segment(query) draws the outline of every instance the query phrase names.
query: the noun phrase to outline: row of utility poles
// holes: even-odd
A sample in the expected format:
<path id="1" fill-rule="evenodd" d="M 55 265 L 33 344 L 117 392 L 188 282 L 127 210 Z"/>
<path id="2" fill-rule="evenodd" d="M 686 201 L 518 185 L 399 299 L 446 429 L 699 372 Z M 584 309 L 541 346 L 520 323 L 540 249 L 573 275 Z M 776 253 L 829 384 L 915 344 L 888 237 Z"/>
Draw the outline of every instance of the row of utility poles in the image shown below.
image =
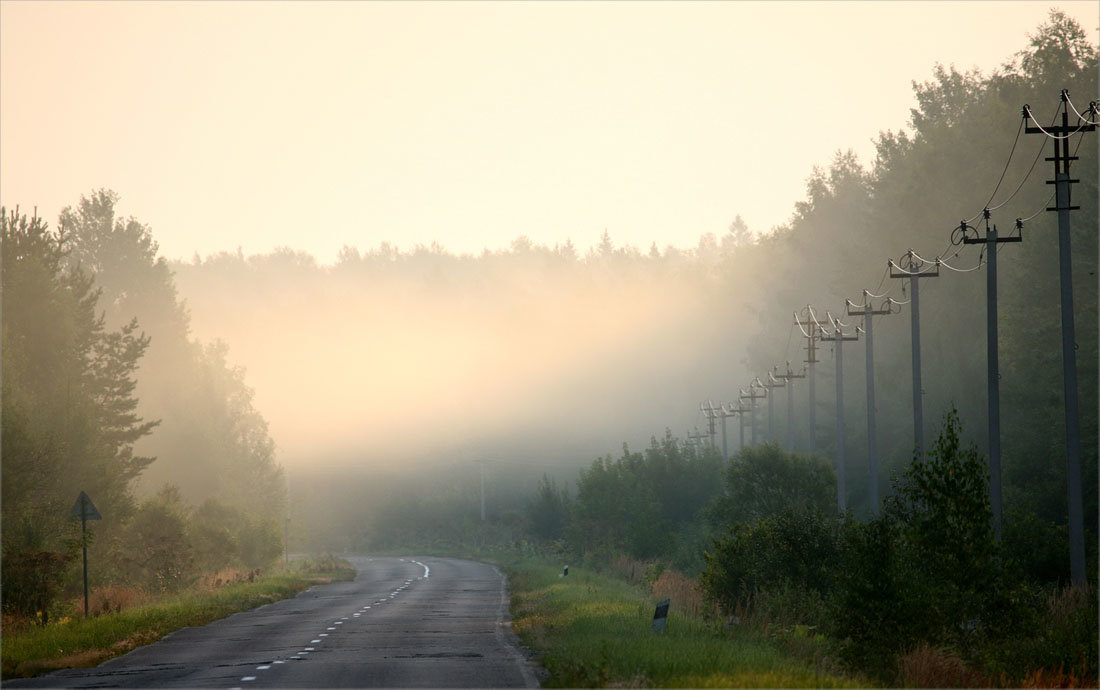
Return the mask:
<path id="1" fill-rule="evenodd" d="M 805 366 L 796 374 L 787 361 L 784 373 L 776 366 L 767 375 L 766 383 L 756 376 L 747 389 L 740 389 L 737 406 L 706 403 L 701 407 L 709 422 L 711 445 L 714 441 L 716 420 L 722 419 L 722 458 L 729 460 L 725 419 L 737 415 L 741 422 L 740 446 L 744 448 L 744 416 L 748 412 L 755 445 L 755 402 L 764 397 L 768 402 L 768 438 L 775 440 L 773 391 L 785 387 L 787 402 L 786 447 L 794 450 L 794 380 L 808 378 L 808 453 L 816 454 L 816 412 L 815 369 L 818 341 L 834 343 L 836 370 L 836 440 L 837 498 L 839 510 L 846 511 L 843 379 L 843 343 L 864 337 L 866 360 L 867 452 L 871 511 L 877 515 L 880 506 L 875 408 L 874 355 L 874 317 L 898 313 L 894 308 L 909 304 L 911 319 L 913 435 L 915 453 L 924 451 L 919 299 L 919 280 L 940 277 L 940 267 L 952 268 L 940 259 L 924 260 L 910 248 L 898 261 L 888 259 L 889 278 L 908 281 L 909 301 L 902 302 L 864 290 L 861 305 L 846 298 L 846 316 L 862 318 L 862 326 L 845 333 L 850 326 L 826 311 L 827 326 L 821 323 L 810 304 L 793 318 L 806 342 Z M 1070 162 L 1078 158 L 1069 154 L 1069 139 L 1076 134 L 1095 130 L 1094 120 L 1099 114 L 1095 101 L 1089 104 L 1090 121 L 1078 114 L 1078 124 L 1069 125 L 1069 94 L 1063 89 L 1061 125 L 1044 128 L 1035 120 L 1028 105 L 1023 107 L 1026 133 L 1042 133 L 1053 140 L 1055 156 L 1045 159 L 1054 163 L 1055 206 L 1045 209 L 1058 214 L 1062 341 L 1071 576 L 1075 584 L 1085 583 L 1084 539 L 1080 460 L 1079 411 L 1077 390 L 1070 238 L 1070 211 L 1080 209 L 1071 203 L 1071 185 L 1079 181 L 1070 178 Z M 1003 521 L 1001 462 L 997 312 L 997 256 L 999 243 L 1022 242 L 1022 220 L 1016 219 L 1016 235 L 1000 236 L 987 207 L 983 210 L 984 234 L 963 220 L 953 233 L 953 244 L 982 244 L 986 271 L 986 299 L 989 486 L 994 535 L 1001 538 Z M 693 436 L 700 442 L 707 434 Z"/>

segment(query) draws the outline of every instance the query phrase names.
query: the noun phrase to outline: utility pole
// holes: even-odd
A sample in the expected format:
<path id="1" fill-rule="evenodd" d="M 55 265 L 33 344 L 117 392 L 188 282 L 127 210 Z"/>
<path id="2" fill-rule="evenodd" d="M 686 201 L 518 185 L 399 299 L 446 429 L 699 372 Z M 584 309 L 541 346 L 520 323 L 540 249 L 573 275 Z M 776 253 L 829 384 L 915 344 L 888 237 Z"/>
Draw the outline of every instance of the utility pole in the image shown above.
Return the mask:
<path id="1" fill-rule="evenodd" d="M 480 513 L 481 521 L 485 522 L 486 518 L 485 499 L 485 472 L 484 474 L 485 464 L 483 460 L 480 464 L 480 481 L 481 486 L 480 499 L 481 497 L 480 505 L 481 509 Z"/>
<path id="2" fill-rule="evenodd" d="M 892 313 L 890 306 L 892 300 L 887 299 L 879 309 L 874 309 L 871 303 L 872 294 L 866 288 L 863 292 L 864 304 L 856 306 L 851 300 L 846 299 L 846 307 L 848 316 L 863 316 L 866 350 L 866 391 L 868 456 L 870 487 L 870 502 L 873 515 L 878 515 L 880 506 L 879 502 L 878 469 L 875 411 L 873 357 L 873 334 L 872 321 L 874 315 L 886 315 Z"/>
<path id="3" fill-rule="evenodd" d="M 786 363 L 786 372 L 777 376 L 785 381 L 787 390 L 787 449 L 793 452 L 795 449 L 794 445 L 793 424 L 793 397 L 794 393 L 793 386 L 793 379 L 804 378 L 806 377 L 805 367 L 801 374 L 794 374 L 791 368 L 789 360 Z"/>
<path id="4" fill-rule="evenodd" d="M 756 435 L 756 400 L 766 396 L 766 392 L 762 392 L 758 393 L 756 385 L 757 381 L 755 379 L 750 385 L 748 394 L 744 389 L 740 389 L 739 400 L 749 400 L 750 424 L 752 435 L 752 445 L 756 445 L 757 441 Z"/>
<path id="5" fill-rule="evenodd" d="M 794 321 L 799 327 L 807 341 L 807 357 L 805 361 L 808 365 L 807 374 L 809 386 L 809 454 L 814 455 L 816 451 L 816 409 L 814 365 L 817 361 L 816 356 L 816 342 L 819 336 L 819 326 L 811 306 L 807 304 L 806 311 L 806 319 L 802 320 L 796 312 L 794 316 Z M 808 333 L 804 327 L 809 327 Z"/>
<path id="6" fill-rule="evenodd" d="M 715 440 L 716 434 L 716 416 L 714 413 L 713 407 L 708 400 L 707 407 L 700 403 L 700 408 L 708 422 L 708 431 L 711 448 L 716 446 Z"/>
<path id="7" fill-rule="evenodd" d="M 964 221 L 959 226 L 964 244 L 985 244 L 987 287 L 987 387 L 990 494 L 995 536 L 999 541 L 1002 531 L 1002 508 L 999 385 L 999 361 L 997 325 L 997 244 L 1004 242 L 1021 242 L 1022 236 L 998 237 L 996 225 L 990 225 L 990 211 L 987 207 L 983 212 L 986 229 L 985 237 L 977 236 L 977 229 L 970 226 Z M 974 230 L 975 236 L 970 238 L 968 230 Z"/>
<path id="8" fill-rule="evenodd" d="M 761 385 L 767 389 L 768 411 L 768 425 L 767 440 L 772 441 L 777 440 L 774 431 L 774 389 L 777 388 L 785 387 L 785 383 L 780 381 L 775 377 L 773 372 L 777 371 L 778 367 L 774 366 L 772 371 L 768 371 L 768 382 Z"/>
<path id="9" fill-rule="evenodd" d="M 749 409 L 744 407 L 742 402 L 739 400 L 736 408 L 734 408 L 731 402 L 728 406 L 723 408 L 724 412 L 729 416 L 737 415 L 739 418 L 739 451 L 745 447 L 744 428 L 745 430 L 744 417 L 744 413 Z"/>
<path id="10" fill-rule="evenodd" d="M 1054 156 L 1045 160 L 1054 162 L 1054 179 L 1046 182 L 1055 185 L 1056 206 L 1045 210 L 1057 213 L 1059 245 L 1063 375 L 1064 381 L 1064 409 L 1066 433 L 1067 481 L 1070 543 L 1071 577 L 1074 585 L 1086 585 L 1084 530 L 1080 459 L 1079 411 L 1076 364 L 1075 322 L 1074 318 L 1071 259 L 1070 211 L 1080 209 L 1071 203 L 1071 185 L 1080 182 L 1070 178 L 1070 162 L 1078 159 L 1069 152 L 1069 137 L 1075 133 L 1095 131 L 1096 126 L 1080 118 L 1077 127 L 1070 127 L 1068 119 L 1069 93 L 1063 89 L 1060 95 L 1062 105 L 1061 127 L 1052 127 L 1045 131 L 1040 127 L 1026 127 L 1026 133 L 1043 133 L 1053 138 Z M 1094 119 L 1098 116 L 1097 102 L 1089 103 L 1089 113 Z M 1025 120 L 1031 116 L 1029 106 L 1025 105 L 1022 112 Z"/>
<path id="11" fill-rule="evenodd" d="M 837 490 L 838 509 L 842 513 L 846 511 L 845 451 L 845 439 L 843 389 L 843 363 L 842 346 L 844 341 L 853 341 L 858 339 L 858 330 L 849 336 L 843 334 L 840 321 L 827 312 L 827 317 L 833 327 L 832 333 L 828 335 L 823 333 L 820 337 L 821 341 L 835 342 L 835 352 L 836 366 L 835 370 L 836 386 L 836 450 Z"/>
<path id="12" fill-rule="evenodd" d="M 720 404 L 718 408 L 713 407 L 712 402 L 708 400 L 706 404 L 707 406 L 705 413 L 721 419 L 722 456 L 724 462 L 728 462 L 729 458 L 727 438 L 727 426 L 726 421 L 728 417 L 734 416 L 737 412 L 728 410 Z"/>
<path id="13" fill-rule="evenodd" d="M 900 264 L 888 259 L 891 278 L 908 278 L 910 287 L 912 370 L 912 386 L 915 452 L 924 453 L 922 394 L 921 357 L 919 319 L 919 279 L 939 277 L 939 263 L 932 269 L 925 269 L 926 262 L 919 259 L 910 248 L 900 259 Z"/>

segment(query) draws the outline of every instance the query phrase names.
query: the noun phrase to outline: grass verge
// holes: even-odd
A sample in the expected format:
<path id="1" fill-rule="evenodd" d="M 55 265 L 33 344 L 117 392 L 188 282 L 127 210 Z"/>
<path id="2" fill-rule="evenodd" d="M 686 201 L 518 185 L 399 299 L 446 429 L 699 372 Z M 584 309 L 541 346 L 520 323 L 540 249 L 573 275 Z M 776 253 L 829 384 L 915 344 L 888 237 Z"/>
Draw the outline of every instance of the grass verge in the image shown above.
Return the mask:
<path id="1" fill-rule="evenodd" d="M 180 628 L 203 625 L 228 615 L 293 596 L 313 585 L 353 579 L 356 571 L 349 564 L 329 559 L 323 569 L 309 566 L 258 578 L 253 581 L 230 584 L 212 591 L 190 591 L 117 612 L 32 628 L 15 634 L 5 634 L 0 645 L 0 676 L 4 679 L 33 676 L 59 669 L 94 666 L 108 659 L 122 655 L 137 647 L 153 642 Z"/>
<path id="2" fill-rule="evenodd" d="M 827 668 L 825 662 L 815 664 L 793 656 L 751 632 L 724 628 L 720 623 L 677 611 L 674 600 L 664 635 L 652 633 L 653 601 L 638 589 L 616 578 L 573 566 L 568 577 L 561 577 L 561 567 L 536 558 L 492 558 L 509 573 L 514 629 L 528 647 L 539 653 L 549 676 L 544 685 L 552 687 L 860 687 L 867 683 Z"/>

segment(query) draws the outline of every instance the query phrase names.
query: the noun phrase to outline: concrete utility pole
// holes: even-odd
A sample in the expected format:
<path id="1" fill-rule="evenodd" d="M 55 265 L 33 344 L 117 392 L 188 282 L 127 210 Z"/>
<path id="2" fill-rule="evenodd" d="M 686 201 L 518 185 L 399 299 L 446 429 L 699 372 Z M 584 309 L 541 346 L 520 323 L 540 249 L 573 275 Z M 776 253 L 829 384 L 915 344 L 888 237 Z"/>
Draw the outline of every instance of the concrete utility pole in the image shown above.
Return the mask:
<path id="1" fill-rule="evenodd" d="M 912 370 L 913 385 L 912 383 L 915 452 L 924 453 L 922 394 L 921 357 L 919 319 L 919 279 L 939 277 L 939 263 L 932 269 L 925 268 L 926 263 L 919 259 L 910 248 L 900 259 L 900 265 L 891 259 L 888 262 L 891 278 L 908 278 L 910 287 Z"/>
<path id="2" fill-rule="evenodd" d="M 761 384 L 767 389 L 768 411 L 768 423 L 767 440 L 772 441 L 777 440 L 774 430 L 774 389 L 785 387 L 785 383 L 778 380 L 775 376 L 773 372 L 778 371 L 778 367 L 774 366 L 772 371 L 768 371 L 768 383 Z"/>
<path id="3" fill-rule="evenodd" d="M 1071 576 L 1074 585 L 1086 585 L 1084 528 L 1080 460 L 1079 411 L 1077 384 L 1075 326 L 1073 303 L 1070 211 L 1080 209 L 1071 203 L 1071 185 L 1080 182 L 1070 178 L 1070 162 L 1078 159 L 1069 152 L 1069 138 L 1076 133 L 1095 131 L 1096 125 L 1078 116 L 1078 124 L 1071 128 L 1068 118 L 1068 108 L 1072 106 L 1068 91 L 1063 89 L 1060 95 L 1062 106 L 1061 126 L 1043 129 L 1036 120 L 1036 127 L 1026 127 L 1026 133 L 1042 133 L 1053 139 L 1054 157 L 1045 159 L 1054 162 L 1054 179 L 1046 183 L 1055 185 L 1056 205 L 1045 210 L 1057 213 L 1059 245 L 1063 375 L 1064 381 L 1064 408 L 1066 435 L 1067 478 L 1070 546 Z M 1095 122 L 1099 114 L 1097 104 L 1094 100 L 1089 105 L 1088 113 Z M 1025 120 L 1031 116 L 1029 105 L 1025 105 L 1022 112 Z"/>
<path id="4" fill-rule="evenodd" d="M 480 515 L 482 523 L 486 520 L 485 497 L 485 485 L 484 460 L 480 464 L 480 482 L 481 486 L 480 499 L 481 497 L 480 506 Z"/>
<path id="5" fill-rule="evenodd" d="M 766 392 L 757 393 L 756 383 L 755 379 L 750 385 L 748 394 L 744 389 L 739 389 L 739 400 L 749 400 L 750 404 L 749 411 L 750 411 L 751 445 L 757 445 L 756 420 L 756 400 L 766 396 Z"/>
<path id="6" fill-rule="evenodd" d="M 995 538 L 1000 539 L 1002 531 L 1002 509 L 999 386 L 999 360 L 997 326 L 997 244 L 1004 242 L 1021 242 L 1022 236 L 998 237 L 996 225 L 990 225 L 990 212 L 988 208 L 983 210 L 986 229 L 985 237 L 977 237 L 977 229 L 970 226 L 964 221 L 959 226 L 964 244 L 985 244 L 987 287 L 987 387 L 990 496 L 994 522 Z M 969 237 L 968 230 L 974 230 L 975 237 Z"/>
<path id="7" fill-rule="evenodd" d="M 864 304 L 856 305 L 850 300 L 846 299 L 846 307 L 848 316 L 863 316 L 864 328 L 866 339 L 866 389 L 868 456 L 870 487 L 870 502 L 873 515 L 878 515 L 880 507 L 878 479 L 878 467 L 875 410 L 873 356 L 873 333 L 872 320 L 874 315 L 886 315 L 892 313 L 890 306 L 892 300 L 887 299 L 879 309 L 874 309 L 871 303 L 872 295 L 868 290 L 863 290 Z"/>
<path id="8" fill-rule="evenodd" d="M 732 402 L 722 409 L 730 416 L 737 415 L 739 418 L 739 451 L 745 447 L 744 429 L 745 431 L 744 414 L 749 409 L 744 407 L 742 402 L 739 400 L 736 408 L 734 408 Z"/>
<path id="9" fill-rule="evenodd" d="M 845 448 L 844 408 L 843 399 L 843 353 L 842 346 L 844 341 L 853 341 L 858 339 L 858 330 L 849 336 L 843 334 L 840 321 L 827 312 L 827 317 L 833 327 L 831 334 L 822 333 L 820 337 L 821 341 L 835 342 L 835 351 L 836 367 L 835 371 L 836 385 L 836 450 L 837 490 L 838 510 L 843 513 L 846 509 Z"/>
<path id="10" fill-rule="evenodd" d="M 706 404 L 706 409 L 705 414 L 712 415 L 717 418 L 721 419 L 722 456 L 724 462 L 728 462 L 729 458 L 727 438 L 727 426 L 726 422 L 727 418 L 735 415 L 737 413 L 727 410 L 722 404 L 715 408 L 712 402 L 708 400 Z"/>
<path id="11" fill-rule="evenodd" d="M 816 454 L 816 406 L 814 365 L 817 361 L 816 356 L 816 342 L 820 333 L 820 326 L 817 322 L 811 306 L 807 305 L 805 319 L 801 319 L 797 313 L 794 314 L 794 321 L 799 327 L 807 341 L 807 357 L 805 361 L 808 366 L 807 373 L 809 393 L 809 455 Z"/>
<path id="12" fill-rule="evenodd" d="M 804 378 L 806 377 L 805 367 L 801 374 L 794 374 L 791 368 L 789 360 L 786 363 L 786 372 L 777 376 L 785 381 L 787 392 L 787 449 L 793 452 L 795 449 L 793 429 L 793 398 L 794 394 L 793 385 L 793 379 Z"/>
<path id="13" fill-rule="evenodd" d="M 702 404 L 701 403 L 700 408 L 708 422 L 708 431 L 711 448 L 716 446 L 715 440 L 716 434 L 716 416 L 714 413 L 713 406 L 708 403 L 709 409 Z"/>

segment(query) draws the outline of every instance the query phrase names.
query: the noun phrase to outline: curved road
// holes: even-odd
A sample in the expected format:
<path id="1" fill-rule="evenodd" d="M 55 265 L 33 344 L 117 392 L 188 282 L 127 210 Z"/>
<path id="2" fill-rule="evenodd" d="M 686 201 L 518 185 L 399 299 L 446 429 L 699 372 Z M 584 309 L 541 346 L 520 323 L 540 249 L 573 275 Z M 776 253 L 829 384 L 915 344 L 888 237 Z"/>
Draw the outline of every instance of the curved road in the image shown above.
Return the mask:
<path id="1" fill-rule="evenodd" d="M 349 558 L 359 571 L 354 581 L 313 587 L 293 598 L 230 616 L 201 627 L 184 629 L 95 668 L 66 670 L 35 678 L 5 682 L 3 687 L 191 687 L 214 688 L 311 687 L 338 688 L 381 687 L 538 687 L 535 669 L 511 631 L 505 576 L 494 566 L 451 558 Z"/>

